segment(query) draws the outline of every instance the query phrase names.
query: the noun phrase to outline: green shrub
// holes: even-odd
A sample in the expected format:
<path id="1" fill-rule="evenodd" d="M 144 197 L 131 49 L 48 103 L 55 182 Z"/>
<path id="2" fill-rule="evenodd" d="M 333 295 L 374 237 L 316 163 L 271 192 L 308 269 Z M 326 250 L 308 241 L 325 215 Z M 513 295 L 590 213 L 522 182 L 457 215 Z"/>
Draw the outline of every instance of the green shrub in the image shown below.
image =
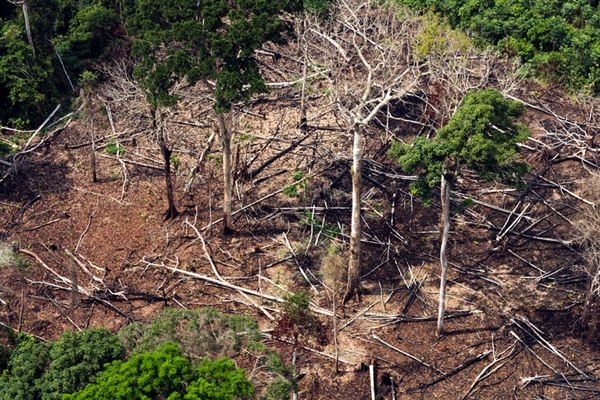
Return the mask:
<path id="1" fill-rule="evenodd" d="M 106 152 L 109 154 L 119 156 L 123 155 L 125 152 L 123 146 L 118 143 L 113 142 L 109 142 L 106 146 Z"/>
<path id="2" fill-rule="evenodd" d="M 166 308 L 147 325 L 136 323 L 131 324 L 121 330 L 118 334 L 129 353 L 136 354 L 155 350 L 164 343 L 173 342 L 179 343 L 183 352 L 186 356 L 197 360 L 207 356 L 214 358 L 225 356 L 231 356 L 239 351 L 244 344 L 255 349 L 262 348 L 258 326 L 255 320 L 248 316 L 231 316 L 220 313 L 213 309 L 189 310 Z"/>

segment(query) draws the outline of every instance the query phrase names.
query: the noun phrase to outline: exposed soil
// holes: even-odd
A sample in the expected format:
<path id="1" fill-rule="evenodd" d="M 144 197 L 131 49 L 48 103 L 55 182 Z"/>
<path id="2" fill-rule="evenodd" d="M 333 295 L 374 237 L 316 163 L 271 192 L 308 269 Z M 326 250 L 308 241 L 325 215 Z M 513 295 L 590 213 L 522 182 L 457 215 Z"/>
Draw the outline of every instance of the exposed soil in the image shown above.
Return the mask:
<path id="1" fill-rule="evenodd" d="M 331 290 L 320 266 L 332 243 L 347 250 L 351 185 L 349 170 L 351 139 L 337 130 L 314 130 L 306 141 L 250 179 L 237 178 L 234 210 L 244 209 L 234 215 L 234 235 L 222 236 L 220 223 L 210 224 L 221 217 L 220 147 L 217 138 L 186 194 L 191 172 L 216 126 L 213 116 L 195 91 L 165 118 L 180 165 L 174 180 L 179 217 L 165 222 L 166 198 L 158 148 L 147 129 L 148 119 L 126 107 L 118 109 L 106 90 L 90 111 L 98 141 L 98 154 L 108 155 L 102 147 L 114 137 L 103 105 L 111 105 L 117 133 L 129 130 L 120 140 L 126 151 L 120 158 L 152 166 L 127 163 L 126 173 L 116 156 L 97 157 L 99 182 L 91 183 L 90 146 L 72 147 L 89 142 L 90 121 L 82 117 L 74 121 L 41 150 L 33 153 L 0 195 L 1 241 L 27 251 L 18 254 L 26 262 L 0 269 L 0 322 L 50 341 L 58 338 L 63 331 L 103 325 L 115 332 L 133 320 L 147 320 L 165 307 L 213 307 L 224 312 L 254 315 L 264 330 L 276 325 L 238 292 L 166 269 L 170 267 L 216 278 L 207 256 L 208 252 L 225 281 L 279 297 L 302 290 L 312 295 L 314 305 L 331 311 Z M 531 184 L 526 192 L 478 182 L 473 174 L 464 174 L 459 192 L 480 202 L 461 211 L 455 201 L 449 258 L 452 265 L 449 278 L 446 335 L 435 337 L 438 284 L 438 206 L 427 208 L 409 194 L 408 183 L 385 156 L 385 142 L 375 127 L 367 139 L 366 162 L 362 296 L 338 307 L 338 326 L 348 325 L 340 332 L 340 372 L 334 371 L 331 317 L 317 314 L 330 334 L 330 344 L 321 348 L 311 340 L 306 345 L 329 356 L 299 348 L 300 399 L 369 399 L 370 393 L 368 364 L 376 360 L 378 394 L 391 400 L 393 387 L 396 399 L 536 399 L 599 398 L 600 388 L 596 381 L 600 350 L 582 335 L 580 316 L 586 285 L 585 262 L 573 240 L 575 236 L 571 223 L 586 205 L 572 194 L 595 200 L 595 193 L 585 192 L 589 166 L 572 155 L 579 155 L 596 166 L 594 158 L 565 143 L 550 150 L 532 140 L 523 151 L 533 170 L 524 179 Z M 297 128 L 298 89 L 293 87 L 275 92 L 237 111 L 236 170 L 248 172 L 307 133 Z M 572 102 L 569 97 L 552 88 L 532 87 L 514 94 L 524 100 L 579 122 L 593 143 L 596 133 L 589 106 Z M 540 143 L 551 143 L 540 127 L 550 130 L 568 124 L 531 107 L 525 119 Z M 279 193 L 247 208 L 253 202 L 292 184 L 296 169 L 311 177 L 297 186 L 297 197 Z M 292 345 L 270 340 L 269 344 L 291 361 Z M 415 134 L 415 126 L 407 123 L 398 128 L 406 141 Z M 313 116 L 328 100 L 313 94 Z M 279 304 L 264 300 L 264 308 L 277 317 Z M 61 281 L 33 257 L 31 253 L 72 284 Z M 253 360 L 240 356 L 237 363 L 251 370 Z M 89 275 L 65 252 L 69 251 L 88 269 Z M 336 118 L 331 116 L 321 124 L 336 128 Z M 71 290 L 76 283 L 94 296 Z M 418 107 L 407 102 L 404 116 Z M 503 234 L 521 212 L 524 217 Z M 193 122 L 200 126 L 181 125 L 175 121 Z M 299 270 L 300 265 L 310 281 L 310 287 Z M 205 250 L 198 234 L 209 244 Z M 288 239 L 296 257 L 287 248 Z M 251 295 L 257 305 L 263 301 Z"/>

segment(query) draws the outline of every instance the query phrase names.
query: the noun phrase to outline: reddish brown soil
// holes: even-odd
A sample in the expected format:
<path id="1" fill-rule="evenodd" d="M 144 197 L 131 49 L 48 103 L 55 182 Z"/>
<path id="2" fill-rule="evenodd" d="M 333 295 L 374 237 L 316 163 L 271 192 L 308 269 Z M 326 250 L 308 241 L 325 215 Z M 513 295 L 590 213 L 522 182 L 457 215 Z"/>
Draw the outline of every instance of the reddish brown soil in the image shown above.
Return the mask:
<path id="1" fill-rule="evenodd" d="M 342 135 L 315 133 L 316 137 L 261 173 L 259 179 L 285 169 L 286 174 L 257 183 L 239 180 L 241 198 L 236 195 L 235 210 L 292 183 L 292 171 L 319 172 L 296 199 L 280 193 L 236 215 L 234 235 L 222 236 L 218 222 L 210 229 L 201 229 L 220 217 L 221 175 L 216 144 L 189 194 L 183 194 L 190 170 L 206 142 L 191 144 L 192 154 L 180 152 L 181 164 L 175 183 L 178 218 L 164 222 L 166 206 L 164 179 L 159 170 L 128 164 L 128 182 L 123 193 L 122 167 L 117 160 L 98 157 L 98 184 L 90 181 L 90 147 L 67 148 L 88 141 L 89 124 L 77 119 L 42 150 L 35 153 L 0 195 L 0 228 L 3 241 L 36 254 L 51 269 L 91 291 L 102 302 L 65 290 L 70 288 L 28 254 L 18 254 L 29 264 L 0 269 L 0 322 L 51 341 L 67 330 L 104 325 L 115 332 L 133 320 L 147 320 L 165 307 L 214 307 L 224 312 L 254 315 L 264 330 L 276 326 L 237 292 L 166 270 L 167 266 L 215 277 L 193 226 L 203 233 L 220 274 L 234 284 L 278 296 L 305 290 L 321 308 L 331 309 L 330 292 L 313 278 L 318 295 L 309 288 L 293 260 L 266 267 L 290 255 L 283 243 L 287 234 L 302 267 L 321 278 L 320 263 L 330 244 L 321 237 L 315 247 L 318 231 L 306 224 L 307 215 L 293 207 L 331 207 L 331 211 L 315 213 L 314 220 L 348 234 L 350 179 L 347 165 L 326 158 L 320 146 L 346 153 L 349 141 Z M 600 351 L 581 336 L 580 315 L 585 288 L 584 261 L 577 248 L 509 234 L 496 242 L 498 232 L 476 225 L 488 221 L 502 228 L 508 214 L 475 204 L 471 213 L 457 214 L 452 229 L 449 259 L 453 264 L 450 274 L 448 316 L 467 310 L 469 315 L 447 319 L 446 335 L 435 337 L 435 320 L 410 321 L 437 314 L 438 263 L 437 207 L 425 208 L 408 194 L 408 181 L 397 180 L 395 199 L 390 179 L 372 172 L 365 188 L 371 208 L 365 211 L 366 242 L 363 257 L 363 274 L 380 267 L 363 279 L 363 296 L 339 308 L 339 326 L 362 314 L 340 332 L 340 371 L 336 373 L 332 359 L 299 349 L 300 397 L 306 399 L 370 399 L 369 360 L 376 360 L 378 391 L 385 399 L 392 399 L 391 388 L 380 382 L 392 377 L 396 399 L 537 399 L 598 398 L 600 387 L 596 382 Z M 539 185 L 523 200 L 531 205 L 528 216 L 535 221 L 550 213 L 529 231 L 530 235 L 569 240 L 575 235 L 566 219 L 576 219 L 582 204 L 561 189 Z M 543 176 L 583 195 L 583 168 L 578 160 L 567 160 L 546 169 Z M 517 192 L 487 191 L 467 173 L 460 190 L 484 202 L 512 211 Z M 259 129 L 263 136 L 275 135 L 278 120 L 270 121 L 242 114 L 239 131 Z M 147 150 L 158 161 L 156 146 L 147 137 L 139 136 L 136 143 L 127 142 L 125 157 Z M 240 141 L 237 165 L 248 160 L 266 141 Z M 380 151 L 382 143 L 373 136 L 368 141 L 367 156 L 392 167 Z M 67 250 L 105 271 L 86 265 L 104 284 L 95 282 L 66 254 Z M 525 384 L 528 377 L 570 378 L 573 388 L 533 382 Z M 543 347 L 523 318 L 539 328 L 539 335 L 565 356 L 564 361 Z M 525 153 L 534 168 L 526 179 L 531 179 L 548 164 L 535 152 Z M 562 115 L 587 115 L 584 107 L 563 105 L 552 110 Z M 552 117 L 531 110 L 529 126 L 553 121 Z M 273 341 L 268 344 L 291 361 L 291 345 Z M 97 108 L 96 132 L 110 132 L 106 118 Z M 271 146 L 252 167 L 288 145 L 286 141 Z M 282 126 L 288 138 L 304 135 L 287 120 Z M 552 107 L 557 92 L 541 91 L 542 102 Z M 388 222 L 394 205 L 393 228 L 405 241 L 390 233 Z M 252 108 L 254 114 L 267 113 L 269 102 Z M 286 290 L 257 279 L 258 271 Z M 410 302 L 410 282 L 422 285 Z M 465 368 L 460 367 L 484 352 L 492 352 Z M 333 356 L 333 340 L 320 351 Z M 239 356 L 239 364 L 252 369 L 252 361 Z M 337 234 L 336 243 L 345 249 L 346 237 Z M 331 330 L 332 319 L 319 315 L 323 324 Z M 295 105 L 295 100 L 281 106 L 281 114 Z M 521 232 L 530 224 L 522 221 L 514 229 Z M 276 315 L 277 305 L 266 302 L 267 309 Z M 539 269 L 556 274 L 543 280 Z M 159 163 L 136 158 L 140 161 L 160 167 Z M 198 136 L 209 137 L 211 127 Z M 382 344 L 381 340 L 410 356 Z M 402 311 L 408 321 L 399 320 Z"/>

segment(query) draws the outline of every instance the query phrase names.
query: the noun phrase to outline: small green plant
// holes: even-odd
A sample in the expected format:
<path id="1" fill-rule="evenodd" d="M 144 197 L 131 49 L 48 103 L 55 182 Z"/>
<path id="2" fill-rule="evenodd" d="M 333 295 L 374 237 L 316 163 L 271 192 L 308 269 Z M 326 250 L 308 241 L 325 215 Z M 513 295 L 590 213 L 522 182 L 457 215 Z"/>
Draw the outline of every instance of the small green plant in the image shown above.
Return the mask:
<path id="1" fill-rule="evenodd" d="M 300 193 L 300 189 L 306 191 L 308 187 L 306 181 L 300 182 L 299 181 L 303 180 L 305 176 L 302 170 L 297 170 L 293 173 L 292 177 L 295 183 L 284 188 L 283 193 L 290 197 L 299 197 Z"/>
<path id="2" fill-rule="evenodd" d="M 308 226 L 319 232 L 329 238 L 332 239 L 343 233 L 339 227 L 330 225 L 323 221 L 319 221 L 314 219 L 312 214 L 307 210 L 304 213 L 300 223 L 302 225 Z"/>
<path id="3" fill-rule="evenodd" d="M 295 185 L 289 185 L 283 189 L 283 193 L 288 196 L 291 197 L 298 197 L 298 187 Z"/>
<path id="4" fill-rule="evenodd" d="M 107 144 L 105 149 L 108 154 L 119 156 L 123 155 L 125 152 L 123 146 L 118 143 L 112 141 Z"/>
<path id="5" fill-rule="evenodd" d="M 300 292 L 286 296 L 283 308 L 283 312 L 277 326 L 273 332 L 273 337 L 289 343 L 291 341 L 295 346 L 299 344 L 315 340 L 317 346 L 322 346 L 328 344 L 328 338 L 325 328 L 318 318 L 311 312 L 309 307 L 310 301 L 308 294 Z"/>
<path id="6" fill-rule="evenodd" d="M 88 89 L 95 85 L 98 79 L 98 76 L 92 72 L 88 70 L 84 70 L 81 74 L 79 78 L 78 84 L 83 87 L 87 89 Z"/>
<path id="7" fill-rule="evenodd" d="M 235 138 L 235 142 L 238 143 L 246 141 L 251 141 L 256 138 L 255 137 L 254 135 L 246 133 L 239 133 Z M 251 125 L 249 125 L 245 128 L 251 130 L 253 129 Z"/>
<path id="8" fill-rule="evenodd" d="M 288 400 L 290 397 L 290 393 L 294 388 L 294 383 L 291 381 L 281 377 L 277 377 L 267 388 L 267 392 L 265 400 Z"/>
<path id="9" fill-rule="evenodd" d="M 5 141 L 0 141 L 0 156 L 2 156 L 10 153 L 12 149 L 12 148 L 9 144 L 4 142 Z"/>
<path id="10" fill-rule="evenodd" d="M 22 273 L 26 273 L 27 272 L 30 265 L 29 261 L 19 256 L 15 255 L 13 255 L 12 262 L 15 267 Z"/>
<path id="11" fill-rule="evenodd" d="M 219 166 L 222 166 L 223 162 L 223 158 L 221 154 L 210 154 L 207 156 L 207 160 L 209 160 L 215 163 Z"/>
<path id="12" fill-rule="evenodd" d="M 177 171 L 178 171 L 179 168 L 181 163 L 179 158 L 176 154 L 172 154 L 170 157 L 170 163 L 174 170 Z"/>

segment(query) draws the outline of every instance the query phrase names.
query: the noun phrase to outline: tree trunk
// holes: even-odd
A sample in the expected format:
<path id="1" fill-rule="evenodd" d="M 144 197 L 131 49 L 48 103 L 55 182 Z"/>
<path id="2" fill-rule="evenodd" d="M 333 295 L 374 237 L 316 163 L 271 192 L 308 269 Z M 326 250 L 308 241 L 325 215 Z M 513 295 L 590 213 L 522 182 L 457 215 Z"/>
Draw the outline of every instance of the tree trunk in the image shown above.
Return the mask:
<path id="1" fill-rule="evenodd" d="M 587 338 L 594 339 L 596 338 L 599 328 L 598 308 L 599 298 L 597 294 L 598 288 L 598 267 L 594 266 L 591 270 L 588 280 L 588 289 L 584 303 L 582 314 L 582 326 Z"/>
<path id="2" fill-rule="evenodd" d="M 439 304 L 438 313 L 437 334 L 438 336 L 442 334 L 444 330 L 444 316 L 446 296 L 446 290 L 447 270 L 448 266 L 446 253 L 450 223 L 449 215 L 450 199 L 450 185 L 444 174 L 442 174 L 441 181 L 441 192 L 442 212 L 441 217 L 443 229 L 442 232 L 442 238 L 440 250 L 440 258 L 441 266 L 440 285 Z"/>
<path id="3" fill-rule="evenodd" d="M 167 196 L 168 204 L 168 208 L 165 214 L 165 220 L 168 220 L 174 218 L 179 214 L 175 206 L 174 198 L 171 175 L 170 166 L 170 159 L 172 152 L 167 146 L 163 138 L 159 142 L 160 149 L 163 156 L 164 162 L 164 168 L 166 187 Z"/>
<path id="4" fill-rule="evenodd" d="M 223 150 L 223 171 L 224 187 L 223 210 L 223 234 L 227 235 L 232 233 L 232 183 L 231 160 L 231 143 L 232 135 L 231 122 L 232 114 L 231 110 L 227 115 L 227 121 L 223 113 L 218 113 L 218 118 Z"/>
<path id="5" fill-rule="evenodd" d="M 354 135 L 353 152 L 352 183 L 352 201 L 351 222 L 350 245 L 350 256 L 348 269 L 347 288 L 343 301 L 345 303 L 356 293 L 360 292 L 360 240 L 362 231 L 361 222 L 361 201 L 362 179 L 362 157 L 363 149 L 362 126 L 356 124 L 353 128 Z"/>
<path id="6" fill-rule="evenodd" d="M 95 140 L 94 123 L 93 119 L 90 117 L 91 121 L 91 128 L 90 132 L 91 136 L 91 160 L 92 178 L 92 182 L 96 183 L 98 181 L 97 178 L 96 165 L 95 144 Z"/>
<path id="7" fill-rule="evenodd" d="M 23 12 L 23 13 L 28 41 L 32 48 L 34 58 L 36 56 L 35 51 L 34 43 L 33 42 L 28 11 L 28 5 L 26 0 L 24 0 L 22 4 Z"/>
<path id="8" fill-rule="evenodd" d="M 308 130 L 306 112 L 306 86 L 308 67 L 307 46 L 306 39 L 304 33 L 306 22 L 305 20 L 302 20 L 301 24 L 301 33 L 303 45 L 303 72 L 302 79 L 303 77 L 301 92 L 300 117 L 299 128 L 302 130 Z"/>

